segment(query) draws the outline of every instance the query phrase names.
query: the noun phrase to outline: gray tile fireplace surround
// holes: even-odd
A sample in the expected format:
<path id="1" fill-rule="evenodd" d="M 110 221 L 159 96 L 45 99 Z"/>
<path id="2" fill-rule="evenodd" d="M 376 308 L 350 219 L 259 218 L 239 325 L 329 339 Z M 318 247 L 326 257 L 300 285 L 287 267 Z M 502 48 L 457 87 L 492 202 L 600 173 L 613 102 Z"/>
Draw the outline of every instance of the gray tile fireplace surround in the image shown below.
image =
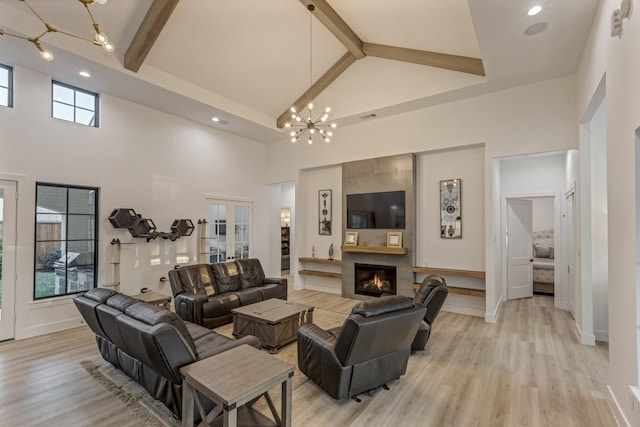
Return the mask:
<path id="1" fill-rule="evenodd" d="M 396 266 L 397 279 L 397 295 L 413 296 L 413 280 L 415 225 L 415 156 L 411 154 L 402 155 L 343 163 L 342 168 L 342 236 L 347 231 L 358 231 L 359 246 L 372 247 L 382 247 L 388 231 L 401 231 L 403 235 L 403 247 L 407 248 L 407 254 L 362 253 L 342 252 L 342 297 L 366 300 L 373 297 L 355 294 L 355 263 Z M 382 191 L 405 191 L 405 229 L 399 230 L 377 229 L 364 229 L 354 230 L 346 228 L 346 195 Z"/>

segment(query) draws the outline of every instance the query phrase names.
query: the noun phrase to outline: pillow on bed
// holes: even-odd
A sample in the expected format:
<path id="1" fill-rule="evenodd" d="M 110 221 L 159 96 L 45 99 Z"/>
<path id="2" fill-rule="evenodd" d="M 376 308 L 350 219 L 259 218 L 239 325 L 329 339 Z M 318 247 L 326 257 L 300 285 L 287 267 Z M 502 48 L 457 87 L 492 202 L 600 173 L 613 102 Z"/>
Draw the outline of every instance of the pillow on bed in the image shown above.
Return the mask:
<path id="1" fill-rule="evenodd" d="M 534 257 L 543 258 L 553 258 L 552 254 L 553 254 L 554 243 L 552 239 L 543 239 L 534 241 Z"/>

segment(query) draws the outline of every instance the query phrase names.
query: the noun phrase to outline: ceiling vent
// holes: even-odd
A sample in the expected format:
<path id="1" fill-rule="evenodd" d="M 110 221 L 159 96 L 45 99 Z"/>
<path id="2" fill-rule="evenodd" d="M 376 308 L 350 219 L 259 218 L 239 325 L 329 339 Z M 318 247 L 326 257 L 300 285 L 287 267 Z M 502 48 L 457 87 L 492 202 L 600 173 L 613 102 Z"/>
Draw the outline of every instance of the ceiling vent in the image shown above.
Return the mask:
<path id="1" fill-rule="evenodd" d="M 360 119 L 365 120 L 376 118 L 378 116 L 374 113 L 373 113 L 365 115 L 361 116 L 360 115 Z"/>

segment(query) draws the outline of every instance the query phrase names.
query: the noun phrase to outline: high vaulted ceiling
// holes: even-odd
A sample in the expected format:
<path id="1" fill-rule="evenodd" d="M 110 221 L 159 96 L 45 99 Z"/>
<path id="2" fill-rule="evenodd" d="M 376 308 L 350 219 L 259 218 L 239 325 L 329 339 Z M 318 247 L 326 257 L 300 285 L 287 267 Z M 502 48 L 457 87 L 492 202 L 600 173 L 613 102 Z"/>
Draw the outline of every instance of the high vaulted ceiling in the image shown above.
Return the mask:
<path id="1" fill-rule="evenodd" d="M 112 94 L 262 142 L 284 140 L 288 135 L 276 126 L 277 119 L 317 81 L 343 57 L 349 60 L 318 90 L 313 103 L 321 107 L 332 106 L 331 116 L 341 126 L 361 122 L 366 115 L 381 117 L 481 93 L 576 72 L 598 4 L 598 0 L 445 0 L 318 0 L 311 20 L 306 0 L 110 0 L 104 5 L 90 5 L 93 15 L 117 47 L 113 55 L 85 42 L 53 33 L 41 40 L 57 57 L 51 62 L 42 61 L 32 43 L 0 35 L 0 62 L 24 66 L 50 74 L 61 81 Z M 47 22 L 66 31 L 92 38 L 92 28 L 82 5 L 74 0 L 27 0 Z M 376 45 L 396 47 L 402 59 L 419 58 L 422 63 L 427 51 L 481 60 L 481 72 L 464 72 L 388 58 L 388 51 L 377 55 Z M 31 36 L 42 32 L 42 25 L 19 0 L 0 0 L 0 28 Z M 150 9 L 166 24 L 149 28 L 160 30 L 157 38 L 137 33 Z M 133 58 L 124 56 L 144 44 L 151 47 L 146 56 L 140 53 L 138 65 L 130 66 Z M 364 55 L 351 56 L 358 49 L 345 43 L 345 39 L 362 43 Z M 538 16 L 527 16 L 527 10 L 538 2 L 544 9 Z M 94 75 L 87 81 L 76 74 L 84 68 Z M 323 17 L 329 10 L 338 16 Z M 210 121 L 216 115 L 222 122 Z M 330 29 L 337 22 L 343 25 Z"/>

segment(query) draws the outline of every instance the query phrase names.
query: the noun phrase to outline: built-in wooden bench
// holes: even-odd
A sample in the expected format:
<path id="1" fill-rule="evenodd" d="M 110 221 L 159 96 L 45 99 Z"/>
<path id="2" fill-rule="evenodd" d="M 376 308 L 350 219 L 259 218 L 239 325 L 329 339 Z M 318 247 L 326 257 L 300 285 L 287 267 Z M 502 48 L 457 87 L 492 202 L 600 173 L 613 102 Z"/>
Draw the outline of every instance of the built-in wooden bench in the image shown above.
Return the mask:
<path id="1" fill-rule="evenodd" d="M 463 288 L 459 287 L 455 287 L 447 285 L 447 290 L 448 288 L 449 293 L 453 294 L 464 295 L 470 296 L 485 297 L 485 290 L 481 289 Z M 420 287 L 421 283 L 414 283 L 413 285 L 414 293 Z"/>
<path id="2" fill-rule="evenodd" d="M 485 272 L 483 271 L 467 270 L 451 269 L 431 267 L 414 267 L 413 270 L 414 273 L 422 273 L 431 274 L 446 275 L 477 278 L 485 279 Z"/>
<path id="3" fill-rule="evenodd" d="M 413 268 L 413 273 L 435 274 L 445 276 L 453 276 L 485 279 L 485 271 L 465 270 L 430 267 L 420 267 L 418 266 Z M 456 287 L 447 285 L 450 294 L 454 294 L 470 296 L 482 297 L 484 298 L 486 294 L 484 289 L 479 289 Z M 413 287 L 415 292 L 419 288 L 420 283 L 414 283 Z"/>
<path id="4" fill-rule="evenodd" d="M 327 272 L 314 270 L 299 270 L 298 273 L 300 275 L 314 276 L 319 277 L 335 279 L 342 279 L 342 274 L 340 273 Z"/>
<path id="5" fill-rule="evenodd" d="M 342 273 L 329 272 L 317 270 L 304 269 L 298 271 L 298 275 L 304 275 L 311 276 L 334 279 L 342 279 Z M 315 258 L 313 257 L 298 257 L 299 262 L 315 263 L 319 264 L 338 265 L 342 265 L 342 260 L 338 259 Z"/>

